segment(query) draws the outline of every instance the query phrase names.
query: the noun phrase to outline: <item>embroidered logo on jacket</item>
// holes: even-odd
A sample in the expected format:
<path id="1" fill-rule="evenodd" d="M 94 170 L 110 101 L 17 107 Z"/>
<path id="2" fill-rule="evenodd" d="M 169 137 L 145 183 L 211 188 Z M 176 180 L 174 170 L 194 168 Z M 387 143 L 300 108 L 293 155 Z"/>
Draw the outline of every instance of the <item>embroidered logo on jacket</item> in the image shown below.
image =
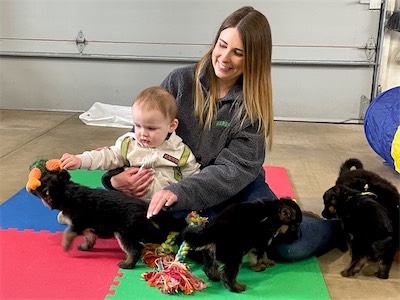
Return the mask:
<path id="1" fill-rule="evenodd" d="M 175 163 L 173 164 L 177 164 L 179 163 L 179 159 L 172 156 L 166 153 L 164 153 L 163 158 L 169 161 Z"/>
<path id="2" fill-rule="evenodd" d="M 226 121 L 217 121 L 216 124 L 217 127 L 228 127 L 230 126 L 230 122 Z"/>

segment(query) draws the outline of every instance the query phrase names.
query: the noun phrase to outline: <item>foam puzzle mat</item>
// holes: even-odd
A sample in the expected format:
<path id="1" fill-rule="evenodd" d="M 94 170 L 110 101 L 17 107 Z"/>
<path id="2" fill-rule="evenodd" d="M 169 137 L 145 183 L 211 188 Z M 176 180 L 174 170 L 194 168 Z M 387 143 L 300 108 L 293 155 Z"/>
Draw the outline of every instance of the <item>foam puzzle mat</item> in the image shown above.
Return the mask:
<path id="1" fill-rule="evenodd" d="M 182 293 L 171 295 L 162 294 L 157 288 L 149 287 L 141 275 L 152 269 L 140 262 L 133 270 L 118 269 L 117 263 L 124 259 L 124 254 L 115 239 L 99 239 L 94 249 L 88 252 L 78 251 L 75 246 L 82 242 L 81 238 L 75 239 L 72 251 L 64 252 L 61 246 L 62 232 L 66 226 L 57 223 L 56 218 L 58 211 L 52 211 L 43 205 L 40 200 L 22 189 L 0 206 L 0 299 L 107 299 L 111 300 L 128 299 L 165 299 L 169 297 L 208 299 L 276 299 L 330 299 L 327 289 L 315 257 L 297 262 L 279 263 L 274 267 L 260 273 L 252 272 L 245 261 L 239 273 L 238 280 L 247 284 L 247 290 L 240 294 L 231 293 L 223 287 L 221 283 L 209 281 L 202 270 L 200 264 L 187 260 L 193 274 L 202 279 L 207 285 L 206 289 L 195 292 L 189 296 Z M 268 166 L 266 168 L 268 182 L 277 196 L 288 196 L 295 197 L 285 168 Z M 93 187 L 100 187 L 102 171 L 87 171 L 77 170 L 71 171 L 72 179 L 76 182 Z"/>

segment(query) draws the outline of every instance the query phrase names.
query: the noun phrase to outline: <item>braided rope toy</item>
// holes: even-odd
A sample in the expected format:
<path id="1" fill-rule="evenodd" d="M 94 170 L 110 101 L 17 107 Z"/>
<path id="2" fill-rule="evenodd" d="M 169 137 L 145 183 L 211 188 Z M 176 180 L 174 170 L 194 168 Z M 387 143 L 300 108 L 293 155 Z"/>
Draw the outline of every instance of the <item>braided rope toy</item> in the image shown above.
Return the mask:
<path id="1" fill-rule="evenodd" d="M 40 186 L 41 184 L 40 180 L 46 173 L 59 171 L 61 169 L 61 165 L 60 160 L 56 159 L 52 159 L 48 160 L 43 158 L 40 158 L 35 161 L 29 166 L 30 172 L 28 176 L 28 181 L 26 185 L 26 189 L 29 193 L 30 192 Z"/>
<path id="2" fill-rule="evenodd" d="M 190 245 L 184 241 L 180 246 L 175 258 L 168 253 L 163 257 L 165 245 L 166 249 L 170 249 L 171 243 L 177 237 L 177 233 L 170 233 L 165 243 L 164 243 L 157 249 L 162 256 L 159 257 L 154 260 L 154 265 L 156 266 L 156 270 L 151 272 L 147 272 L 141 275 L 148 282 L 149 286 L 157 287 L 162 293 L 167 294 L 177 293 L 181 290 L 187 295 L 199 290 L 206 288 L 206 284 L 200 279 L 191 274 L 189 266 L 183 262 L 190 248 Z M 189 226 L 201 225 L 207 222 L 207 218 L 202 217 L 195 212 L 191 212 L 186 219 Z"/>
<path id="3" fill-rule="evenodd" d="M 165 260 L 165 262 L 169 261 L 174 259 L 175 243 L 176 239 L 180 233 L 176 232 L 170 232 L 166 239 L 166 241 L 160 245 L 158 244 L 146 243 L 143 251 L 142 260 L 145 264 L 153 268 L 157 268 L 157 260 Z"/>

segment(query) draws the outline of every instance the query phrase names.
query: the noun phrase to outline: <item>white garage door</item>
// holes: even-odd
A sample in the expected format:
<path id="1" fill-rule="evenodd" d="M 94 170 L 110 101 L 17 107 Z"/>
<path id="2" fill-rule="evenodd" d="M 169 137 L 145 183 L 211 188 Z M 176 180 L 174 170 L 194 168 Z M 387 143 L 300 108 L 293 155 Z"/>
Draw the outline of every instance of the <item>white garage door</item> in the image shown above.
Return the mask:
<path id="1" fill-rule="evenodd" d="M 277 0 L 251 1 L 215 0 L 211 1 L 177 0 L 173 1 L 161 0 L 126 1 L 106 0 L 99 1 L 49 0 L 1 0 L 0 5 L 1 86 L 0 91 L 1 108 L 12 108 L 58 110 L 86 110 L 96 101 L 113 104 L 129 105 L 136 94 L 145 87 L 157 84 L 175 67 L 197 61 L 207 50 L 219 25 L 228 14 L 243 5 L 251 5 L 263 12 L 270 21 L 273 37 L 273 91 L 275 102 L 275 114 L 277 119 L 343 122 L 360 120 L 373 92 L 373 82 L 375 51 L 379 29 L 380 11 L 370 9 L 370 5 L 381 6 L 367 1 L 335 0 Z"/>

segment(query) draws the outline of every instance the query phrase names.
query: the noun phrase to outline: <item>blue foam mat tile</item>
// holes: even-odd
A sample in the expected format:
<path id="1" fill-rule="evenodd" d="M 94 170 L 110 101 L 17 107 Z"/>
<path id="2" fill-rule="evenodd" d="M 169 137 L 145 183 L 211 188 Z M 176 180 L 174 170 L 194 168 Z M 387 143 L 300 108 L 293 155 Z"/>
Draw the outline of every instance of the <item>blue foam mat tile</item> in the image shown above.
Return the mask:
<path id="1" fill-rule="evenodd" d="M 51 210 L 47 207 L 44 206 L 40 199 L 29 193 L 23 188 L 4 203 L 0 205 L 0 228 L 5 229 L 14 228 L 20 230 L 30 229 L 36 231 L 46 230 L 50 232 L 57 232 L 65 230 L 66 225 L 59 224 L 57 221 L 57 215 L 59 211 L 55 210 Z"/>

